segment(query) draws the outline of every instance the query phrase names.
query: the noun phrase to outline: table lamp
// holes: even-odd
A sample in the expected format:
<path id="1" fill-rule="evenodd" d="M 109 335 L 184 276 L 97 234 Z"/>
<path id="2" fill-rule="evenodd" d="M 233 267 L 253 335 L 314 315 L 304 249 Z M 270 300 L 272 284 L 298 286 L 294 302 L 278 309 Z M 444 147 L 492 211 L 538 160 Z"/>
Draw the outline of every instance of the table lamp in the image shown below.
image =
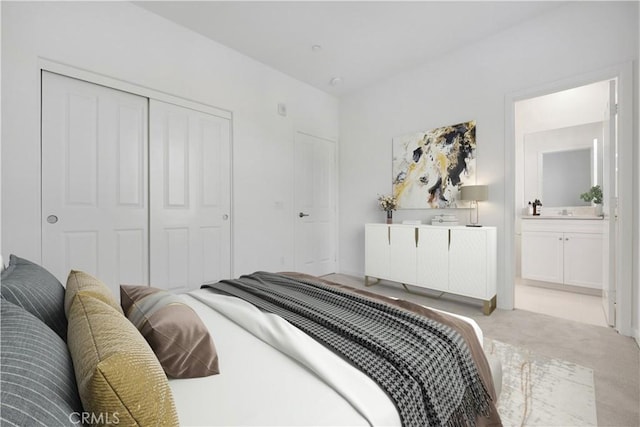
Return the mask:
<path id="1" fill-rule="evenodd" d="M 488 186 L 484 185 L 468 185 L 466 186 L 462 186 L 460 190 L 460 200 L 466 200 L 471 201 L 470 222 L 467 226 L 472 227 L 482 227 L 478 223 L 479 214 L 478 213 L 478 202 L 488 200 Z M 473 209 L 475 203 L 475 222 L 473 216 Z"/>

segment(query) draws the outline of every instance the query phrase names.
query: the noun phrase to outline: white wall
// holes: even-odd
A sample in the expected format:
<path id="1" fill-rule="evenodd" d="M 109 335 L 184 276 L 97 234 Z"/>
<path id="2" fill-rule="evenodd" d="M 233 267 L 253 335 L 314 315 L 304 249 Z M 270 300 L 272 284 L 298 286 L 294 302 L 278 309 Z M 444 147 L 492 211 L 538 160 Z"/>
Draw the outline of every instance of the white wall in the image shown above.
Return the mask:
<path id="1" fill-rule="evenodd" d="M 293 198 L 292 177 L 294 132 L 298 130 L 337 140 L 339 103 L 335 98 L 170 22 L 128 2 L 2 2 L 2 252 L 6 257 L 10 252 L 35 261 L 40 261 L 40 188 L 39 57 L 232 111 L 233 115 L 234 245 L 234 274 L 250 273 L 258 269 L 279 271 L 293 269 Z M 278 102 L 287 103 L 288 117 L 277 115 Z"/>
<path id="2" fill-rule="evenodd" d="M 515 141 L 505 139 L 505 98 L 516 92 L 548 84 L 638 58 L 638 2 L 571 2 L 549 13 L 449 54 L 429 64 L 405 72 L 343 99 L 341 103 L 340 158 L 341 189 L 340 194 L 340 263 L 342 272 L 362 276 L 364 267 L 364 223 L 382 221 L 382 213 L 376 210 L 375 194 L 391 192 L 391 141 L 394 136 L 473 119 L 477 120 L 477 183 L 489 184 L 489 201 L 480 206 L 481 223 L 498 227 L 498 305 L 503 308 L 510 283 L 505 283 L 505 229 L 511 207 L 505 205 L 506 177 L 505 146 Z M 397 217 L 429 217 L 434 214 L 429 211 L 398 212 Z"/>

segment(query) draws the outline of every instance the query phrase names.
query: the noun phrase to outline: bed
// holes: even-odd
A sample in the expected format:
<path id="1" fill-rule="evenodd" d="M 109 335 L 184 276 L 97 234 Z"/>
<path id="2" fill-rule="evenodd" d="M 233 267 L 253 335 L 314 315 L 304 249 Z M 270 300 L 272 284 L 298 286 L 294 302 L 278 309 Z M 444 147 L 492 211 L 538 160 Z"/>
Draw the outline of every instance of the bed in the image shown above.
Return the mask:
<path id="1" fill-rule="evenodd" d="M 140 425 L 299 426 L 380 426 L 427 425 L 426 420 L 409 422 L 398 408 L 398 404 L 380 384 L 355 366 L 353 362 L 282 317 L 230 294 L 234 291 L 221 282 L 181 295 L 173 295 L 146 287 L 134 288 L 141 300 L 129 302 L 137 307 L 154 307 L 145 317 L 125 316 L 131 309 L 122 310 L 129 295 L 119 305 L 100 280 L 80 272 L 71 272 L 65 289 L 40 266 L 12 256 L 8 271 L 2 275 L 2 421 L 28 425 L 32 414 L 45 418 L 47 425 L 110 424 L 116 423 Z M 46 353 L 54 347 L 60 361 L 54 380 L 63 384 L 45 385 L 56 390 L 64 389 L 60 401 L 43 410 L 42 402 L 11 390 L 25 385 L 16 383 L 25 360 L 43 356 L 9 357 L 17 345 L 11 341 L 15 329 L 41 326 L 36 320 L 45 323 L 51 331 Z M 501 425 L 495 407 L 496 396 L 491 373 L 500 375 L 495 366 L 492 373 L 481 349 L 482 332 L 473 319 L 432 311 L 436 318 L 447 317 L 453 324 L 463 324 L 477 345 L 470 350 L 480 372 L 484 371 L 482 382 L 490 398 L 488 416 L 477 416 L 477 425 Z M 394 305 L 404 312 L 427 310 L 400 300 L 394 300 L 304 275 L 263 273 L 302 283 L 304 289 L 311 284 L 373 300 L 378 304 Z M 193 328 L 184 333 L 182 344 L 174 340 L 162 350 L 171 354 L 161 355 L 149 333 L 150 323 L 163 328 L 170 318 L 182 327 L 190 313 L 194 313 L 194 322 L 205 328 L 194 335 Z M 201 365 L 203 376 L 190 374 L 178 379 L 193 366 L 194 354 L 206 354 L 201 348 L 178 351 L 199 340 L 193 337 L 205 330 L 215 347 L 215 367 L 208 359 Z M 62 306 L 64 316 L 60 316 L 60 307 L 43 313 L 44 302 L 32 303 L 37 298 L 49 300 L 46 304 Z M 102 338 L 95 330 L 112 323 Z M 173 363 L 174 371 L 166 369 L 163 358 Z M 47 288 L 46 297 L 36 296 L 41 287 Z M 19 313 L 19 309 L 33 312 L 34 316 Z M 26 284 L 27 292 L 16 292 Z M 43 390 L 36 390 L 34 396 L 42 395 Z M 182 311 L 168 314 L 179 306 Z M 90 352 L 88 367 L 85 359 Z M 89 334 L 90 345 L 85 345 Z"/>

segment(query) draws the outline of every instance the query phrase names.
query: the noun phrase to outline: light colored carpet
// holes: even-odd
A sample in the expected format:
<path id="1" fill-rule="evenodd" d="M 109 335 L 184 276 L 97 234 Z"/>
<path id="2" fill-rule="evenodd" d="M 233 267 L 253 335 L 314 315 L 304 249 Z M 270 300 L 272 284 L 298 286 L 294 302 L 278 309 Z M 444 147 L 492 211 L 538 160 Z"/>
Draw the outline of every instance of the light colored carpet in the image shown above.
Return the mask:
<path id="1" fill-rule="evenodd" d="M 593 370 L 564 360 L 556 359 L 536 354 L 526 349 L 486 338 L 484 344 L 486 352 L 496 356 L 501 360 L 503 367 L 502 391 L 497 406 L 504 426 L 538 426 L 542 427 L 559 426 L 597 426 L 597 422 Z"/>

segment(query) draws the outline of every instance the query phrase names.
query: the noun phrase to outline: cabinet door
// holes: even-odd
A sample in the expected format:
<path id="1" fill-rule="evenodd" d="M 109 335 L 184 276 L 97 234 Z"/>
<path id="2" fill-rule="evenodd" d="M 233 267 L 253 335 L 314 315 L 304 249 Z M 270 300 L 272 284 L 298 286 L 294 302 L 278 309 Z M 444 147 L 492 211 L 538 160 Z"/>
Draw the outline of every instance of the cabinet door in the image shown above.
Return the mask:
<path id="1" fill-rule="evenodd" d="M 448 291 L 449 287 L 449 279 L 448 275 L 449 271 L 449 229 L 438 227 L 419 227 L 418 232 L 417 255 L 417 285 L 427 288 L 444 291 Z"/>
<path id="2" fill-rule="evenodd" d="M 487 296 L 487 236 L 484 230 L 465 229 L 451 229 L 451 233 L 449 247 L 449 288 L 451 292 L 458 294 L 472 297 L 485 299 L 493 296 Z"/>
<path id="3" fill-rule="evenodd" d="M 522 247 L 521 251 L 522 261 L 522 278 L 543 281 L 559 283 L 563 283 L 563 233 L 555 232 L 522 232 Z"/>
<path id="4" fill-rule="evenodd" d="M 416 236 L 417 230 L 415 227 L 397 226 L 390 226 L 390 240 L 389 269 L 391 277 L 393 277 L 395 281 L 408 284 L 416 284 Z"/>
<path id="5" fill-rule="evenodd" d="M 389 245 L 390 231 L 389 226 L 382 224 L 367 224 L 365 227 L 365 275 L 377 278 L 389 278 Z"/>
<path id="6" fill-rule="evenodd" d="M 599 289 L 602 289 L 603 261 L 603 239 L 601 234 L 583 233 L 564 233 L 564 284 L 582 286 Z"/>

